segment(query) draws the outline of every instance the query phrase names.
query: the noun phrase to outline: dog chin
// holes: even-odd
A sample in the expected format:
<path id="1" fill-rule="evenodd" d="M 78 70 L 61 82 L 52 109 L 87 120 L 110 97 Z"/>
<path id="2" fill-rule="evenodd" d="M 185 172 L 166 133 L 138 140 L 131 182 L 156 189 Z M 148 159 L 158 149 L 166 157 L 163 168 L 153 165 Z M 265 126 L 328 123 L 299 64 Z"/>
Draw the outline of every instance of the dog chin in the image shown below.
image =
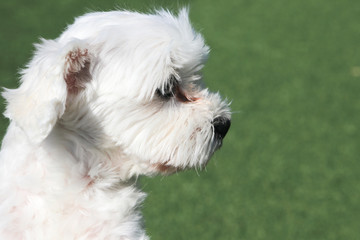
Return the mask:
<path id="1" fill-rule="evenodd" d="M 204 169 L 209 162 L 214 153 L 222 147 L 223 140 L 221 139 L 217 139 L 213 141 L 211 150 L 210 151 L 204 159 L 200 159 L 200 161 L 196 164 L 191 164 L 184 166 L 177 166 L 170 160 L 164 162 L 153 164 L 153 166 L 156 170 L 156 172 L 161 174 L 162 175 L 169 175 L 180 172 L 192 169 L 200 169 L 200 170 Z"/>
<path id="2" fill-rule="evenodd" d="M 180 171 L 184 171 L 186 169 L 184 168 L 176 167 L 171 165 L 167 162 L 163 163 L 154 164 L 154 168 L 157 170 L 155 171 L 163 175 L 170 175 L 176 173 Z"/>

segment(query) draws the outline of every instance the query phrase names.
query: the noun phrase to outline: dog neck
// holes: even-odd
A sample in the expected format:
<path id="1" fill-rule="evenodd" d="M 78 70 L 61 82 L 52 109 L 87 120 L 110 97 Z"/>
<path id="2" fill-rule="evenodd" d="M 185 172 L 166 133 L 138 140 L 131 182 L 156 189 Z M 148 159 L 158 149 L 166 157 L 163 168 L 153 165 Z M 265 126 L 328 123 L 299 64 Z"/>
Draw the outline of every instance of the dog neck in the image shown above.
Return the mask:
<path id="1" fill-rule="evenodd" d="M 113 228 L 126 228 L 130 224 L 135 232 L 126 232 L 121 236 L 139 236 L 144 234 L 141 225 L 141 216 L 138 209 L 146 195 L 137 189 L 135 179 L 124 174 L 128 160 L 121 150 L 110 149 L 102 152 L 90 143 L 72 132 L 57 125 L 50 134 L 41 144 L 35 145 L 26 137 L 24 132 L 12 122 L 3 142 L 3 149 L 0 153 L 0 159 L 7 172 L 1 176 L 6 176 L 10 179 L 18 179 L 11 182 L 2 181 L 2 189 L 12 189 L 7 197 L 15 204 L 10 213 L 19 216 L 22 212 L 22 218 L 30 218 L 35 215 L 38 222 L 44 218 L 43 229 L 47 229 L 52 222 L 68 223 L 77 227 L 77 233 L 85 235 L 92 234 L 96 237 L 99 230 L 106 231 Z M 11 226 L 16 226 L 17 234 L 22 234 L 22 228 L 18 225 L 22 220 L 15 218 Z M 16 239 L 9 235 L 9 239 Z"/>

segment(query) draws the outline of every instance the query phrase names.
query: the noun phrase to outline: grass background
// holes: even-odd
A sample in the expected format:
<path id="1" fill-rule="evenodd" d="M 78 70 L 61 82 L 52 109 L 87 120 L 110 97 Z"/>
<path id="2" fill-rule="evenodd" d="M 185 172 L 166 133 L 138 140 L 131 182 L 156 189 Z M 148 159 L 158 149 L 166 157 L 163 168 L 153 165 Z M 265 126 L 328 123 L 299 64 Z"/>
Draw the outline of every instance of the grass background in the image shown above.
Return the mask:
<path id="1" fill-rule="evenodd" d="M 90 10 L 110 10 L 117 6 L 141 11 L 158 6 L 174 9 L 189 3 L 191 10 L 191 18 L 196 28 L 202 32 L 212 49 L 211 57 L 204 71 L 205 81 L 210 89 L 217 91 L 232 101 L 233 117 L 232 126 L 221 151 L 217 152 L 205 171 L 198 174 L 194 170 L 169 177 L 141 178 L 141 186 L 149 195 L 144 205 L 145 218 L 148 234 L 154 239 L 230 239 L 275 239 L 325 239 L 360 239 L 360 146 L 359 115 L 360 107 L 360 1 L 356 0 L 271 0 L 216 0 L 173 1 L 63 0 L 59 1 L 41 0 L 13 0 L 0 2 L 0 86 L 16 87 L 17 72 L 31 57 L 32 45 L 39 37 L 56 38 L 67 24 L 71 23 L 74 17 Z M 0 135 L 4 134 L 8 122 L 1 118 Z"/>

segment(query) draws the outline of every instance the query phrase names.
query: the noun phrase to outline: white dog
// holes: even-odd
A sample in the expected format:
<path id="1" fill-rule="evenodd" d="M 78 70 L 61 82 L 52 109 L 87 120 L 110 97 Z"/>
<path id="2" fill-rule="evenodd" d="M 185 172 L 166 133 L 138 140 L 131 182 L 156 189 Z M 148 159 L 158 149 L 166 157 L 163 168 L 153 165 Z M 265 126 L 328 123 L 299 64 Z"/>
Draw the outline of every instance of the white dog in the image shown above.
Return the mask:
<path id="1" fill-rule="evenodd" d="M 76 19 L 58 39 L 44 40 L 36 46 L 34 57 L 22 72 L 20 87 L 14 90 L 7 90 L 2 94 L 8 103 L 5 115 L 11 122 L 3 142 L 0 157 L 0 240 L 29 240 L 148 239 L 142 226 L 141 214 L 138 209 L 146 195 L 135 187 L 135 180 L 140 175 L 168 174 L 189 168 L 201 168 L 206 164 L 215 150 L 219 148 L 230 125 L 230 110 L 227 103 L 220 98 L 219 94 L 210 93 L 201 83 L 201 70 L 210 50 L 204 43 L 202 36 L 194 31 L 189 22 L 187 9 L 182 9 L 177 17 L 163 9 L 153 14 L 119 11 L 90 13 Z"/>

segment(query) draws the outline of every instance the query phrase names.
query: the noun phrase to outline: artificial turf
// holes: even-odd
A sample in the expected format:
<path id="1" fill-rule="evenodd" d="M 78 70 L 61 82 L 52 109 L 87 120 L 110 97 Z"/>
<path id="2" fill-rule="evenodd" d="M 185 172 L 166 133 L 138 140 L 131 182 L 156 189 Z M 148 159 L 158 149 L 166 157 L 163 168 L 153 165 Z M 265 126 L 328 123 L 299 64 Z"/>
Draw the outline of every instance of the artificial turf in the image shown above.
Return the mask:
<path id="1" fill-rule="evenodd" d="M 148 234 L 154 239 L 179 239 L 230 240 L 235 239 L 258 240 L 302 239 L 311 240 L 360 239 L 360 149 L 360 97 L 360 0 L 294 0 L 234 0 L 212 1 L 201 0 L 187 1 L 85 1 L 13 0 L 0 2 L 0 86 L 16 87 L 18 77 L 17 72 L 31 57 L 32 45 L 39 37 L 54 38 L 77 16 L 90 10 L 108 10 L 117 7 L 141 10 L 162 6 L 174 9 L 187 3 L 191 10 L 191 18 L 197 30 L 201 31 L 212 50 L 210 58 L 204 70 L 204 78 L 208 87 L 231 100 L 233 113 L 232 126 L 221 150 L 217 152 L 205 171 L 201 172 L 190 171 L 167 177 L 141 178 L 140 183 L 142 189 L 150 194 L 144 204 L 145 221 Z M 0 135 L 6 131 L 7 120 L 1 119 Z"/>

